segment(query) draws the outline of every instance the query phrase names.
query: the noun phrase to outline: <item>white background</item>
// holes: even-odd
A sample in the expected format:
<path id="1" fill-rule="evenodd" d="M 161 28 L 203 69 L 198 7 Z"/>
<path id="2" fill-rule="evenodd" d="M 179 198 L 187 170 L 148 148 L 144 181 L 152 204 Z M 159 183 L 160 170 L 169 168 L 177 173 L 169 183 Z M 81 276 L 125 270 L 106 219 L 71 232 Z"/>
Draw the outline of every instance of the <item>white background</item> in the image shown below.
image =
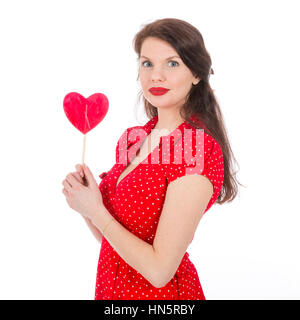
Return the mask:
<path id="1" fill-rule="evenodd" d="M 105 1 L 1 1 L 0 10 L 1 49 L 0 53 L 1 141 L 0 299 L 94 299 L 95 280 L 100 247 L 80 215 L 69 207 L 62 192 L 62 181 L 81 161 L 83 135 L 73 127 L 64 114 L 62 102 L 67 92 L 76 91 L 87 97 L 97 91 L 106 94 L 110 103 L 107 117 L 87 135 L 85 160 L 99 183 L 99 174 L 114 165 L 116 143 L 123 131 L 130 126 L 141 125 L 148 121 L 143 112 L 143 106 L 136 103 L 138 90 L 136 56 L 132 44 L 133 37 L 143 25 L 160 18 L 177 18 L 185 20 L 199 29 L 211 56 L 214 73 L 209 80 L 221 107 L 233 151 L 239 165 L 238 180 L 247 187 L 240 187 L 239 196 L 231 203 L 213 206 L 201 220 L 193 241 L 188 249 L 191 261 L 195 264 L 207 299 L 300 299 L 299 222 L 299 107 L 299 20 L 298 1 Z"/>

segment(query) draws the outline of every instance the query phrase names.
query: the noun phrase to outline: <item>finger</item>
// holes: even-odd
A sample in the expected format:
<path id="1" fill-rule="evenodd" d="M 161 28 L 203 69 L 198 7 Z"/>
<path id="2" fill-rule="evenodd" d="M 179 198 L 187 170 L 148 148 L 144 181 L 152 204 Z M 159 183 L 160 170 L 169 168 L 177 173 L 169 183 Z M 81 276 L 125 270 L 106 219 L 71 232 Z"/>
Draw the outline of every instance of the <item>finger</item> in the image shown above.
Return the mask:
<path id="1" fill-rule="evenodd" d="M 88 180 L 93 181 L 97 184 L 97 183 L 91 171 L 88 166 L 84 164 L 84 170 L 86 177 L 87 175 Z"/>
<path id="2" fill-rule="evenodd" d="M 62 191 L 64 194 L 66 198 L 66 200 L 69 206 L 71 207 L 71 203 L 69 198 L 69 194 L 66 189 L 63 189 Z"/>
<path id="3" fill-rule="evenodd" d="M 77 171 L 77 173 L 78 171 L 83 178 L 84 175 L 84 171 L 81 165 L 79 164 L 78 163 L 75 167 Z"/>
<path id="4" fill-rule="evenodd" d="M 65 188 L 68 192 L 70 192 L 72 188 L 72 186 L 65 178 L 62 183 Z"/>
<path id="5" fill-rule="evenodd" d="M 69 173 L 66 177 L 66 179 L 71 185 L 73 187 L 79 183 L 75 177 L 74 177 L 72 173 Z"/>
<path id="6" fill-rule="evenodd" d="M 63 187 L 62 192 L 67 198 L 69 195 L 68 191 L 64 188 Z"/>
<path id="7" fill-rule="evenodd" d="M 82 184 L 84 184 L 83 178 L 80 176 L 79 172 L 72 172 L 72 174 L 77 180 L 79 182 Z"/>
<path id="8" fill-rule="evenodd" d="M 85 186 L 88 186 L 88 182 L 87 181 L 86 176 L 82 177 L 80 175 L 78 172 L 75 172 L 74 174 L 77 178 L 80 183 Z"/>

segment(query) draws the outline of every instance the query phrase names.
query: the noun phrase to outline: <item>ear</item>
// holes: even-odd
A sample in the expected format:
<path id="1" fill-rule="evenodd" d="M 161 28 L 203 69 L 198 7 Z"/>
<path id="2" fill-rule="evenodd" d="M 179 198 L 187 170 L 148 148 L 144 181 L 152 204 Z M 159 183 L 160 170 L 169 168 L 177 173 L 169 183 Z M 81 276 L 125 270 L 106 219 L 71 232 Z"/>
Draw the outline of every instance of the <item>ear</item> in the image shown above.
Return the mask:
<path id="1" fill-rule="evenodd" d="M 199 77 L 195 77 L 192 83 L 193 85 L 197 85 L 199 83 L 201 79 Z"/>

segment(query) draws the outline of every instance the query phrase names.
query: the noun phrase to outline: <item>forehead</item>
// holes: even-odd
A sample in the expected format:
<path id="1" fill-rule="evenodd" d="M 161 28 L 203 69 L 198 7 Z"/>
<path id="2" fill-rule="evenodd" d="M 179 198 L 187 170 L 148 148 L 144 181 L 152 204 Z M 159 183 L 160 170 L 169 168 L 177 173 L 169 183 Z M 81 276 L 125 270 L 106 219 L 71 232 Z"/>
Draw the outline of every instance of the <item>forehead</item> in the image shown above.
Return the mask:
<path id="1" fill-rule="evenodd" d="M 157 55 L 161 56 L 162 55 L 166 56 L 178 55 L 174 48 L 167 42 L 157 38 L 151 37 L 149 37 L 144 40 L 142 45 L 140 54 L 145 56 L 150 57 L 150 55 L 156 56 Z"/>

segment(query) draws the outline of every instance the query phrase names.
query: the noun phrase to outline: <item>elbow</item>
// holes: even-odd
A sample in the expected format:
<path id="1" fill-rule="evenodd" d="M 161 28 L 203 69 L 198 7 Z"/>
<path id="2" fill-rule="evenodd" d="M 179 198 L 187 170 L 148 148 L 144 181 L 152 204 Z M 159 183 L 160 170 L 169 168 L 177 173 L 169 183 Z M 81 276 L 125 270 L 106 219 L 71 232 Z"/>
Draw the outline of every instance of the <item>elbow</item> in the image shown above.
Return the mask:
<path id="1" fill-rule="evenodd" d="M 153 287 L 158 288 L 163 288 L 165 286 L 165 282 L 163 281 L 157 280 L 159 281 L 152 281 L 152 283 L 151 283 Z"/>
<path id="2" fill-rule="evenodd" d="M 166 286 L 171 279 L 165 280 L 167 279 L 161 279 L 152 284 L 155 288 L 162 288 Z"/>
<path id="3" fill-rule="evenodd" d="M 160 288 L 166 287 L 164 286 L 168 283 L 166 282 L 167 283 L 163 282 L 159 282 L 159 283 L 154 284 L 156 285 L 153 284 L 154 287 L 159 289 Z"/>
<path id="4" fill-rule="evenodd" d="M 166 286 L 167 284 L 171 279 L 169 276 L 167 276 L 165 272 L 162 271 L 164 270 L 159 269 L 157 273 L 153 276 L 151 283 L 155 288 L 162 288 Z"/>
<path id="5" fill-rule="evenodd" d="M 150 272 L 151 276 L 151 281 L 149 281 L 153 287 L 158 288 L 162 288 L 164 287 L 170 282 L 176 271 L 175 269 L 173 273 L 173 268 L 168 261 L 163 260 L 156 256 L 155 261 L 151 268 L 152 272 Z"/>
<path id="6" fill-rule="evenodd" d="M 176 270 L 172 273 L 172 267 L 160 259 L 157 259 L 155 264 L 152 268 L 153 272 L 151 272 L 151 282 L 152 286 L 159 289 L 165 287 L 172 278 L 173 277 Z"/>
<path id="7" fill-rule="evenodd" d="M 161 278 L 157 276 L 157 273 L 152 272 L 151 277 L 148 277 L 144 276 L 153 287 L 157 288 L 161 288 L 163 283 Z"/>

